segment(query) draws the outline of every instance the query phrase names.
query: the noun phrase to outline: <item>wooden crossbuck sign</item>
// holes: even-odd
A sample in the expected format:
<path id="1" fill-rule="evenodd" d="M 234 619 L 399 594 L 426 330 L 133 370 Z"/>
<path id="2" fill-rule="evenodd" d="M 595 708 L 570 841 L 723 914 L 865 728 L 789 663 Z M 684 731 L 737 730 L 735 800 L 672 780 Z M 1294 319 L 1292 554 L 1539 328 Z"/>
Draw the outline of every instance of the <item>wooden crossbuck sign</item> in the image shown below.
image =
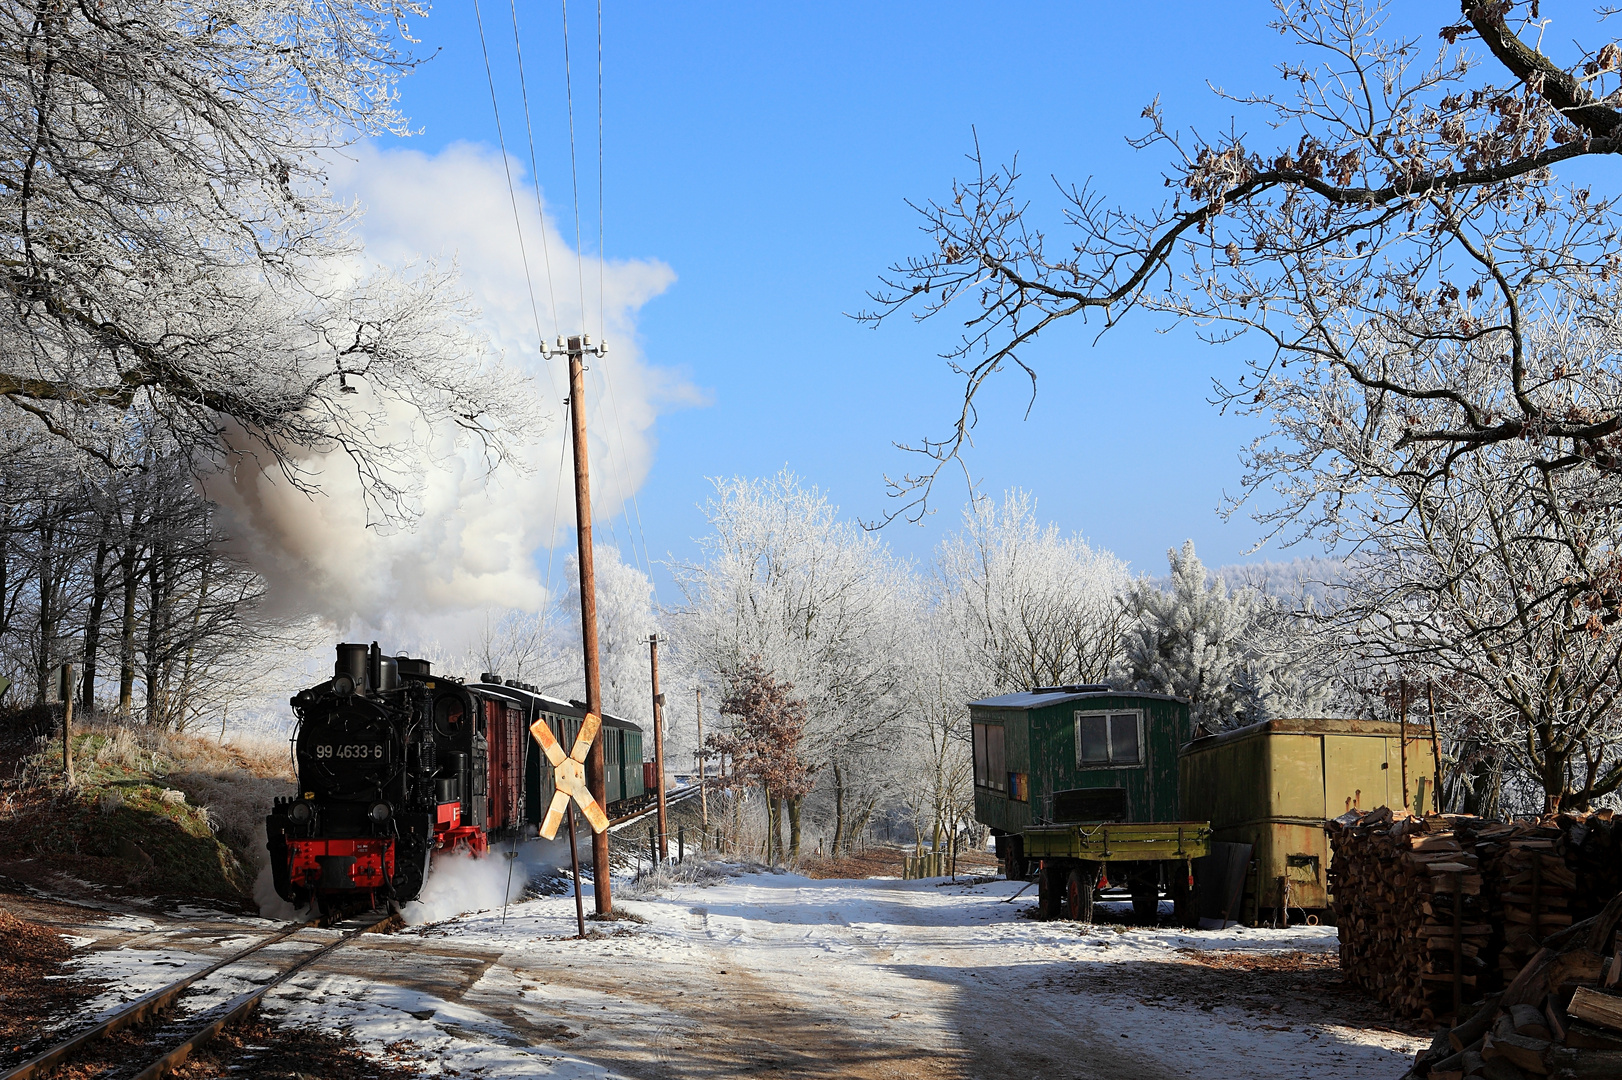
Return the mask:
<path id="1" fill-rule="evenodd" d="M 584 763 L 590 748 L 601 726 L 601 716 L 587 712 L 572 751 L 566 754 L 544 719 L 537 719 L 529 729 L 554 768 L 555 792 L 539 833 L 548 840 L 554 838 L 571 798 L 578 804 L 595 833 L 601 833 L 610 825 L 607 816 L 588 790 L 584 772 Z"/>

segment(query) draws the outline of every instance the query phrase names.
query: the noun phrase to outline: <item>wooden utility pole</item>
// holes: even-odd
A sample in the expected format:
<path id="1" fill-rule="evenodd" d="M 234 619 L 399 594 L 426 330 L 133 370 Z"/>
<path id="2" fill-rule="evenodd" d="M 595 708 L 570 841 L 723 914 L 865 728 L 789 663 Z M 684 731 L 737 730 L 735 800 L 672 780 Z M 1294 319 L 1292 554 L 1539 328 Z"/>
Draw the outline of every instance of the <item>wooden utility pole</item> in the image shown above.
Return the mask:
<path id="1" fill-rule="evenodd" d="M 60 670 L 60 688 L 64 706 L 63 739 L 63 760 L 66 785 L 71 787 L 74 783 L 71 744 L 71 729 L 73 717 L 73 699 L 74 693 L 73 664 L 64 662 Z"/>
<path id="2" fill-rule="evenodd" d="M 664 697 L 659 688 L 658 649 L 658 634 L 649 634 L 656 775 L 658 843 L 659 859 L 665 862 L 669 860 L 666 800 L 666 785 L 663 750 L 663 711 Z"/>
<path id="3" fill-rule="evenodd" d="M 600 344 L 594 346 L 586 334 L 567 338 L 566 351 L 569 369 L 571 432 L 573 441 L 574 481 L 577 523 L 577 543 L 587 712 L 601 716 L 601 692 L 586 424 L 583 356 L 587 351 L 601 357 L 605 348 Z M 607 830 L 593 834 L 594 904 L 598 915 L 612 914 L 611 869 Z M 603 740 L 601 733 L 593 742 L 585 762 L 587 788 L 600 806 L 607 806 Z"/>
<path id="4" fill-rule="evenodd" d="M 1408 789 L 1407 750 L 1407 727 L 1408 695 L 1405 677 L 1400 680 L 1399 696 L 1400 700 L 1400 743 L 1402 802 L 1404 809 L 1408 808 L 1410 804 Z"/>
<path id="5" fill-rule="evenodd" d="M 697 724 L 698 758 L 698 771 L 700 786 L 701 824 L 703 831 L 701 835 L 707 834 L 708 824 L 705 755 L 702 722 L 702 687 L 695 687 L 695 709 Z"/>
<path id="6" fill-rule="evenodd" d="M 1433 757 L 1434 779 L 1433 809 L 1438 813 L 1442 812 L 1442 760 L 1440 756 L 1436 722 L 1436 705 L 1434 693 L 1434 680 L 1428 680 L 1427 687 L 1430 734 Z"/>

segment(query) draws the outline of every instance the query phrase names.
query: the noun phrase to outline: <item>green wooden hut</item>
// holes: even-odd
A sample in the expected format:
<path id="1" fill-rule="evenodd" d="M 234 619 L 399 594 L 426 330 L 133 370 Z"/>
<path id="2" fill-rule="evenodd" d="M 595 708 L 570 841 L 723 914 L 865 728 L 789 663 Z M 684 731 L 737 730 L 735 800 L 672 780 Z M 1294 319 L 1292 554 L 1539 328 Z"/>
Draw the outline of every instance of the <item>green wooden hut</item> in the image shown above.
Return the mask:
<path id="1" fill-rule="evenodd" d="M 1101 684 L 1048 687 L 983 699 L 968 704 L 973 735 L 976 818 L 996 835 L 1018 834 L 1031 825 L 1054 821 L 1054 793 L 1098 788 L 1100 807 L 1110 807 L 1109 816 L 1131 822 L 1171 822 L 1179 820 L 1179 747 L 1193 736 L 1188 703 L 1167 695 L 1114 690 Z"/>

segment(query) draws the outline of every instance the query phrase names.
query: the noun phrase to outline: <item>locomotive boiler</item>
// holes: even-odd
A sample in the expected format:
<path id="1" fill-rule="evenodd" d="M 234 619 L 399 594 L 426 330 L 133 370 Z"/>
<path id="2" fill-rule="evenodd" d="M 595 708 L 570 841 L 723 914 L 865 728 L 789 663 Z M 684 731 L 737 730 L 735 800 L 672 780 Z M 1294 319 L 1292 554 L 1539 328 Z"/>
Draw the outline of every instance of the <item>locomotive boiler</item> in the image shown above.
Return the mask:
<path id="1" fill-rule="evenodd" d="M 428 660 L 385 655 L 376 644 L 338 644 L 333 678 L 299 692 L 289 700 L 298 723 L 294 739 L 298 784 L 297 794 L 277 799 L 265 823 L 275 891 L 294 905 L 406 902 L 421 892 L 433 853 L 459 849 L 483 855 L 492 839 L 532 835 L 552 796 L 552 777 L 528 728 L 542 717 L 566 746 L 571 743 L 585 715 L 584 703 L 549 698 L 532 686 L 485 672 L 477 682 L 435 675 Z M 637 813 L 647 801 L 643 785 L 641 728 L 634 724 L 604 715 L 601 736 L 608 784 L 606 810 L 611 819 Z"/>

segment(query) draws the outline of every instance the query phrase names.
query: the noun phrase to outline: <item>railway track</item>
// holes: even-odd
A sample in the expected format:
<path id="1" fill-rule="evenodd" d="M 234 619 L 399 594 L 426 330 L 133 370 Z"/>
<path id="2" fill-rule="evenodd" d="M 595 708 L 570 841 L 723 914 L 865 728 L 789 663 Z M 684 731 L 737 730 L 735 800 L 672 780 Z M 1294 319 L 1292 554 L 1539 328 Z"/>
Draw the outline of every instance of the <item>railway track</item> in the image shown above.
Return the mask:
<path id="1" fill-rule="evenodd" d="M 657 795 L 650 794 L 631 801 L 629 810 L 610 820 L 610 831 L 619 832 L 623 826 L 643 820 L 657 811 Z M 680 803 L 696 798 L 699 792 L 697 786 L 667 793 L 666 802 L 667 809 Z"/>
<path id="2" fill-rule="evenodd" d="M 154 1033 L 153 1059 L 136 1071 L 119 1070 L 118 1080 L 158 1080 L 184 1062 L 191 1053 L 217 1036 L 221 1031 L 250 1013 L 267 993 L 323 957 L 368 932 L 377 931 L 398 917 L 392 914 L 374 919 L 367 915 L 336 939 L 314 948 L 269 979 L 223 1004 L 173 1021 Z M 149 1021 L 176 1005 L 193 986 L 210 976 L 296 934 L 319 925 L 317 921 L 289 924 L 259 941 L 184 978 L 145 995 L 97 1023 L 62 1040 L 0 1075 L 0 1080 L 31 1080 L 66 1062 L 104 1038 Z"/>

